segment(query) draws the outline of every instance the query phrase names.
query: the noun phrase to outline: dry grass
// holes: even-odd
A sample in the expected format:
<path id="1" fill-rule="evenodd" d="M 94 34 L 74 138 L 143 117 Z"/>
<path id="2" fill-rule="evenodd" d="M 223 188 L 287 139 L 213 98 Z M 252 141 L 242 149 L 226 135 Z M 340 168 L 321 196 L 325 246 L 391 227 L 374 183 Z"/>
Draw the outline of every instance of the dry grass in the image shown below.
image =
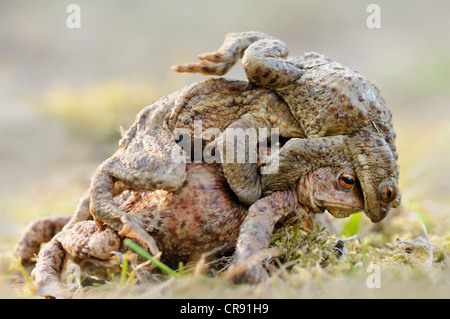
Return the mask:
<path id="1" fill-rule="evenodd" d="M 316 225 L 315 232 L 298 225 L 279 230 L 273 237 L 271 245 L 272 257 L 263 263 L 271 275 L 269 282 L 255 286 L 229 284 L 225 278 L 226 269 L 233 260 L 232 256 L 216 259 L 208 265 L 202 264 L 183 266 L 174 270 L 177 275 L 168 274 L 155 267 L 131 250 L 123 255 L 117 255 L 105 262 L 94 260 L 75 261 L 81 268 L 81 286 L 73 291 L 75 298 L 356 298 L 448 298 L 449 271 L 448 267 L 450 247 L 448 225 L 438 226 L 426 217 L 430 213 L 416 212 L 400 207 L 381 225 L 372 225 L 365 217 L 358 220 L 357 234 L 347 239 L 341 235 L 352 221 L 333 222 L 334 232 Z M 2 296 L 25 298 L 33 298 L 33 289 L 23 273 L 4 250 L 2 255 L 0 284 Z M 368 271 L 371 264 L 379 265 L 381 288 L 369 288 L 367 283 L 372 273 Z M 335 246 L 339 239 L 345 241 L 342 257 L 337 258 Z M 73 282 L 66 269 L 62 277 L 63 282 Z M 73 260 L 65 267 L 72 268 Z"/>

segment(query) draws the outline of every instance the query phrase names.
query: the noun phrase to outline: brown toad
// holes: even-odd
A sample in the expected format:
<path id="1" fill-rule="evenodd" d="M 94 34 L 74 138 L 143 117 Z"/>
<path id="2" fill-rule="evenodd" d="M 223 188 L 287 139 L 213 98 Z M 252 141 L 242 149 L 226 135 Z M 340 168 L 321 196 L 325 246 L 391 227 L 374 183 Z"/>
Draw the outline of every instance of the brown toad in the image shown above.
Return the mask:
<path id="1" fill-rule="evenodd" d="M 188 149 L 182 149 L 181 144 L 193 145 L 193 154 L 199 144 L 201 152 L 216 142 L 215 138 L 226 129 L 237 129 L 249 126 L 268 129 L 277 128 L 280 136 L 288 138 L 305 136 L 284 102 L 272 91 L 262 88 L 257 88 L 247 82 L 222 79 L 208 79 L 189 86 L 162 99 L 143 109 L 138 115 L 134 123 L 125 133 L 119 144 L 119 149 L 115 154 L 100 165 L 92 179 L 90 190 L 82 197 L 74 215 L 63 229 L 68 230 L 77 222 L 93 218 L 99 226 L 107 224 L 122 235 L 141 240 L 148 246 L 153 254 L 157 254 L 159 250 L 154 240 L 145 230 L 141 220 L 137 219 L 123 211 L 113 199 L 126 190 L 146 191 L 160 189 L 174 191 L 184 183 L 186 176 L 186 161 L 197 160 Z M 238 176 L 228 181 L 242 203 L 250 204 L 259 199 L 261 189 L 253 194 L 242 194 L 239 190 L 241 185 L 246 189 L 253 189 L 260 184 L 256 163 L 244 164 L 244 169 L 238 172 Z M 25 232 L 15 251 L 16 256 L 22 258 L 24 264 L 27 264 L 41 241 L 37 239 L 30 239 Z M 231 166 L 240 167 L 241 163 L 224 164 L 224 171 Z M 197 130 L 202 136 L 200 143 L 196 143 Z M 61 219 L 59 226 L 68 220 Z M 44 233 L 42 239 L 50 240 Z M 242 153 L 250 152 L 248 148 Z M 49 223 L 44 220 L 39 223 Z M 204 160 L 200 155 L 200 162 Z"/>
<path id="2" fill-rule="evenodd" d="M 355 168 L 363 190 L 366 213 L 374 223 L 383 220 L 390 208 L 400 205 L 400 192 L 398 186 L 398 177 L 397 154 L 395 144 L 395 134 L 392 123 L 392 113 L 386 107 L 377 87 L 357 73 L 322 55 L 315 53 L 309 53 L 299 57 L 289 57 L 286 45 L 278 39 L 259 32 L 229 33 L 219 51 L 199 55 L 200 62 L 172 67 L 176 72 L 195 72 L 207 75 L 224 75 L 240 57 L 250 83 L 271 89 L 284 100 L 307 138 L 290 140 L 280 151 L 280 174 L 261 175 L 263 194 L 268 195 L 274 191 L 284 189 L 294 181 L 296 177 L 317 167 L 340 165 L 346 165 Z"/>
<path id="3" fill-rule="evenodd" d="M 288 188 L 297 178 L 316 168 L 344 165 L 355 168 L 365 197 L 365 211 L 374 222 L 384 218 L 390 203 L 399 204 L 397 184 L 398 172 L 390 112 L 385 108 L 380 95 L 372 92 L 376 89 L 361 77 L 334 62 L 314 54 L 294 59 L 267 59 L 267 45 L 274 40 L 276 45 L 269 48 L 269 53 L 276 50 L 282 58 L 287 52 L 277 39 L 264 40 L 268 36 L 258 33 L 242 33 L 229 36 L 222 51 L 217 54 L 202 56 L 211 60 L 224 60 L 225 72 L 243 53 L 246 68 L 250 81 L 273 89 L 258 87 L 251 83 L 221 79 L 211 79 L 193 84 L 158 101 L 142 110 L 138 115 L 135 122 L 125 134 L 116 153 L 100 165 L 92 180 L 90 189 L 82 199 L 75 215 L 64 228 L 68 230 L 78 221 L 87 220 L 91 213 L 98 226 L 109 225 L 121 235 L 141 240 L 157 255 L 159 251 L 154 238 L 147 232 L 141 220 L 122 210 L 114 199 L 118 195 L 127 189 L 142 191 L 161 189 L 173 191 L 182 185 L 186 177 L 186 158 L 183 154 L 175 133 L 176 129 L 186 129 L 195 141 L 196 121 L 202 121 L 200 132 L 213 128 L 223 133 L 226 129 L 278 128 L 280 137 L 291 138 L 282 148 L 280 152 L 276 152 L 268 163 L 279 162 L 280 168 L 277 174 L 261 175 L 265 195 Z M 261 184 L 256 163 L 223 162 L 223 171 L 228 183 L 241 202 L 248 204 L 254 203 L 261 195 Z M 204 59 L 206 67 L 187 66 L 188 71 L 203 71 L 211 73 L 218 68 L 216 64 Z M 356 132 L 348 131 L 353 119 L 356 124 Z M 213 136 L 202 141 L 202 148 L 217 136 Z M 357 93 L 363 94 L 361 99 L 353 99 Z M 281 75 L 272 77 L 278 69 Z M 324 104 L 329 108 L 319 112 Z M 370 106 L 374 103 L 379 103 L 374 109 Z M 336 106 L 325 102 L 335 101 Z M 223 138 L 224 134 L 218 137 L 218 142 Z M 290 65 L 296 68 L 284 68 Z"/>
<path id="4" fill-rule="evenodd" d="M 86 219 L 91 214 L 98 225 L 107 224 L 122 235 L 141 240 L 148 246 L 154 255 L 159 252 L 153 239 L 144 229 L 141 221 L 126 213 L 114 202 L 113 197 L 126 189 L 145 191 L 160 189 L 172 191 L 183 185 L 186 177 L 186 162 L 192 159 L 202 161 L 180 146 L 184 143 L 196 147 L 195 142 L 197 135 L 201 133 L 200 151 L 208 149 L 214 156 L 226 154 L 227 144 L 225 130 L 244 130 L 244 137 L 248 129 L 254 129 L 259 134 L 258 129 L 277 129 L 277 134 L 283 138 L 301 137 L 305 136 L 302 130 L 288 108 L 287 104 L 272 91 L 264 88 L 258 88 L 247 82 L 222 79 L 209 79 L 194 84 L 163 98 L 142 110 L 137 116 L 135 123 L 126 131 L 120 142 L 118 151 L 99 166 L 91 181 L 90 192 L 83 197 L 75 215 L 65 228 L 70 228 L 75 222 Z M 251 204 L 261 197 L 260 180 L 256 162 L 239 163 L 233 161 L 222 164 L 226 178 L 231 188 L 243 204 Z M 269 140 L 270 136 L 262 134 L 255 139 Z M 243 153 L 247 159 L 250 155 L 250 149 L 246 147 Z"/>
<path id="5" fill-rule="evenodd" d="M 162 261 L 196 261 L 206 252 L 222 253 L 236 248 L 236 260 L 232 275 L 235 280 L 256 283 L 266 278 L 267 274 L 254 257 L 268 246 L 275 225 L 279 226 L 308 219 L 317 213 L 322 213 L 327 210 L 336 217 L 342 218 L 363 209 L 363 200 L 361 190 L 354 171 L 347 167 L 320 168 L 304 175 L 286 190 L 277 192 L 254 203 L 249 209 L 237 200 L 236 196 L 230 189 L 219 164 L 191 163 L 186 166 L 187 177 L 182 187 L 175 191 L 158 190 L 147 192 L 125 192 L 114 199 L 123 211 L 141 221 L 145 231 L 152 235 L 163 254 Z M 68 296 L 59 278 L 67 254 L 79 258 L 94 257 L 102 259 L 108 259 L 113 251 L 121 250 L 122 237 L 107 225 L 99 226 L 93 221 L 80 221 L 73 226 L 58 233 L 41 250 L 33 274 L 38 294 L 60 297 Z M 253 263 L 247 264 L 248 260 L 253 256 Z M 237 272 L 241 268 L 246 268 L 241 272 Z"/>
<path id="6" fill-rule="evenodd" d="M 243 53 L 243 60 L 250 83 L 220 79 L 212 79 L 197 83 L 163 98 L 140 112 L 134 124 L 121 140 L 119 150 L 99 167 L 91 182 L 90 199 L 86 196 L 82 202 L 81 208 L 90 201 L 91 213 L 98 224 L 106 223 L 122 234 L 142 240 L 157 254 L 154 240 L 144 231 L 140 222 L 125 214 L 111 199 L 126 188 L 142 191 L 160 189 L 173 190 L 182 185 L 185 178 L 185 159 L 175 133 L 176 129 L 186 129 L 195 141 L 195 122 L 202 121 L 201 133 L 210 128 L 216 128 L 220 133 L 217 142 L 225 176 L 231 188 L 242 202 L 250 205 L 260 198 L 261 194 L 267 195 L 292 185 L 298 176 L 319 167 L 344 165 L 355 168 L 362 187 L 365 200 L 365 213 L 375 222 L 384 218 L 391 207 L 399 204 L 397 156 L 394 143 L 395 134 L 392 128 L 391 114 L 375 86 L 354 72 L 320 55 L 311 54 L 296 58 L 285 59 L 287 51 L 284 45 L 278 40 L 256 32 L 231 34 L 217 53 L 203 55 L 201 63 L 175 68 L 180 71 L 224 74 Z M 228 149 L 226 144 L 229 129 L 263 129 L 279 128 L 279 136 L 291 139 L 270 162 L 280 162 L 279 174 L 258 174 L 255 163 L 240 163 L 223 159 Z M 87 209 L 81 209 L 69 225 L 85 218 Z"/>

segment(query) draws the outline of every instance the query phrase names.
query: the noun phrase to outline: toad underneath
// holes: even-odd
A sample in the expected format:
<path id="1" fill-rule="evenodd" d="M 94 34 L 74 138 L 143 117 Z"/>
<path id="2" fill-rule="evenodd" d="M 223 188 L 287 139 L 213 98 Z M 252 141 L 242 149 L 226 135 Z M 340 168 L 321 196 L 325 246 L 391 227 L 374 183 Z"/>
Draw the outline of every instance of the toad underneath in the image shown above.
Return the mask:
<path id="1" fill-rule="evenodd" d="M 303 197 L 293 190 L 301 180 L 313 172 L 340 167 L 355 168 L 344 180 L 362 191 L 359 205 L 346 207 L 364 211 L 375 223 L 384 218 L 390 208 L 399 205 L 400 196 L 397 184 L 398 172 L 391 115 L 376 87 L 357 74 L 321 55 L 313 54 L 288 59 L 284 44 L 263 34 L 250 32 L 230 35 L 226 41 L 221 54 L 201 55 L 200 69 L 207 74 L 215 74 L 216 62 L 224 66 L 225 73 L 241 55 L 250 82 L 213 79 L 199 82 L 163 98 L 140 112 L 134 124 L 125 134 L 116 153 L 100 165 L 92 180 L 90 191 L 81 204 L 74 217 L 43 251 L 40 256 L 51 256 L 50 268 L 37 268 L 34 274 L 56 272 L 65 253 L 77 255 L 79 245 L 68 244 L 82 238 L 85 255 L 103 257 L 117 247 L 120 238 L 130 237 L 143 242 L 155 256 L 163 248 L 164 258 L 172 256 L 194 259 L 199 256 L 183 254 L 183 242 L 176 238 L 181 235 L 192 251 L 196 237 L 187 236 L 187 231 L 179 231 L 177 227 L 184 229 L 188 223 L 168 218 L 164 210 L 159 213 L 159 220 L 142 215 L 157 201 L 172 207 L 163 200 L 145 198 L 165 191 L 167 201 L 183 189 L 192 187 L 188 177 L 192 165 L 174 161 L 169 155 L 177 152 L 177 144 L 172 134 L 174 129 L 183 127 L 193 131 L 193 121 L 200 119 L 208 126 L 216 126 L 223 132 L 226 128 L 279 127 L 281 137 L 290 138 L 279 151 L 280 169 L 278 174 L 259 176 L 255 164 L 224 163 L 214 174 L 227 181 L 220 188 L 237 197 L 222 206 L 231 211 L 243 204 L 251 205 L 244 223 L 242 216 L 235 212 L 233 223 L 229 223 L 239 239 L 236 248 L 237 264 L 267 244 L 274 224 L 296 210 L 316 212 L 327 208 L 337 216 L 348 216 L 348 212 L 327 206 L 333 199 L 317 203 L 312 195 Z M 195 231 L 201 229 L 204 241 L 197 245 L 204 251 L 210 243 L 208 234 L 214 234 L 218 244 L 225 235 L 216 233 L 221 228 L 207 227 L 215 218 L 200 218 L 193 210 L 185 216 L 197 216 Z M 244 281 L 258 281 L 266 275 L 260 266 L 245 274 Z M 181 212 L 188 207 L 200 210 L 206 208 L 187 194 L 179 198 L 183 201 L 192 199 L 186 207 L 176 206 Z M 91 212 L 96 222 L 85 222 Z M 197 175 L 208 180 L 205 170 Z M 87 244 L 96 242 L 94 238 L 102 238 L 101 244 Z M 197 72 L 194 67 L 188 66 L 187 72 Z M 203 195 L 208 208 L 210 197 Z M 222 216 L 213 226 L 227 219 Z M 332 194 L 340 184 L 333 184 Z M 256 248 L 248 247 L 247 240 Z M 186 72 L 181 66 L 177 71 Z M 336 183 L 336 171 L 332 180 Z M 268 197 L 259 200 L 262 194 Z"/>
<path id="2" fill-rule="evenodd" d="M 233 281 L 256 283 L 268 277 L 267 273 L 256 259 L 251 264 L 248 259 L 268 247 L 274 228 L 308 219 L 326 210 L 336 217 L 341 218 L 362 210 L 364 205 L 361 190 L 354 170 L 347 167 L 336 167 L 320 168 L 299 178 L 297 182 L 286 190 L 277 192 L 256 202 L 249 208 L 238 201 L 228 185 L 219 164 L 187 164 L 187 179 L 179 190 L 171 192 L 160 190 L 148 192 L 128 192 L 114 198 L 124 211 L 140 220 L 146 231 L 152 236 L 163 253 L 162 260 L 166 262 L 190 261 L 194 262 L 200 258 L 202 254 L 212 251 L 218 254 L 236 249 L 235 269 L 241 267 L 242 271 L 233 274 Z M 30 227 L 35 229 L 34 239 L 45 232 L 38 228 L 53 226 L 52 231 L 46 230 L 47 241 L 52 236 L 51 232 L 58 233 L 41 249 L 36 266 L 32 274 L 35 281 L 38 295 L 48 295 L 58 297 L 66 296 L 66 290 L 58 279 L 67 254 L 73 257 L 84 258 L 91 257 L 106 259 L 110 257 L 112 251 L 118 251 L 124 248 L 122 244 L 123 237 L 110 227 L 105 225 L 100 227 L 92 220 L 78 222 L 71 228 L 58 232 L 62 218 L 48 218 L 45 223 L 36 223 Z"/>
<path id="3" fill-rule="evenodd" d="M 401 197 L 398 185 L 399 174 L 395 141 L 396 134 L 393 128 L 392 113 L 388 108 L 376 85 L 366 79 L 360 74 L 321 54 L 310 52 L 300 56 L 288 56 L 287 46 L 277 38 L 257 31 L 228 33 L 221 47 L 216 51 L 198 55 L 199 62 L 173 66 L 174 70 L 178 72 L 200 73 L 206 75 L 224 75 L 241 58 L 249 83 L 271 90 L 283 99 L 302 130 L 304 136 L 292 138 L 280 151 L 280 174 L 261 175 L 261 188 L 264 196 L 291 185 L 298 176 L 319 167 L 342 165 L 354 167 L 362 188 L 364 199 L 364 213 L 374 222 L 378 222 L 386 217 L 390 209 L 399 206 Z M 244 183 L 239 177 L 239 172 L 243 170 L 241 166 L 230 164 L 231 168 L 225 167 L 227 179 L 234 184 L 239 184 L 248 193 L 257 186 Z"/>
<path id="4" fill-rule="evenodd" d="M 223 78 L 200 81 L 165 97 L 145 108 L 139 113 L 134 124 L 125 133 L 115 154 L 100 164 L 92 179 L 90 189 L 69 225 L 86 218 L 90 212 L 84 207 L 90 206 L 90 211 L 98 225 L 106 224 L 125 236 L 144 241 L 153 254 L 157 254 L 153 239 L 144 230 L 139 221 L 132 218 L 114 203 L 113 197 L 125 189 L 148 191 L 159 189 L 173 191 L 182 185 L 186 176 L 186 161 L 174 159 L 172 155 L 181 151 L 173 132 L 182 127 L 195 135 L 195 121 L 202 121 L 205 129 L 214 128 L 223 133 L 217 137 L 218 144 L 228 138 L 227 131 L 231 129 L 279 129 L 279 136 L 289 140 L 279 151 L 279 170 L 277 174 L 259 174 L 255 163 L 228 162 L 224 157 L 228 150 L 225 144 L 215 150 L 220 154 L 224 175 L 230 187 L 241 202 L 250 205 L 260 198 L 285 189 L 294 183 L 298 177 L 321 167 L 347 166 L 355 169 L 364 197 L 364 212 L 374 222 L 379 222 L 386 217 L 390 209 L 400 205 L 399 174 L 392 117 L 392 113 L 387 107 L 377 87 L 358 73 L 320 54 L 310 53 L 296 57 L 288 57 L 287 48 L 280 40 L 259 32 L 230 33 L 218 51 L 200 55 L 200 62 L 174 67 L 177 72 L 196 72 L 221 75 L 227 72 L 241 56 L 249 82 L 228 80 Z"/>

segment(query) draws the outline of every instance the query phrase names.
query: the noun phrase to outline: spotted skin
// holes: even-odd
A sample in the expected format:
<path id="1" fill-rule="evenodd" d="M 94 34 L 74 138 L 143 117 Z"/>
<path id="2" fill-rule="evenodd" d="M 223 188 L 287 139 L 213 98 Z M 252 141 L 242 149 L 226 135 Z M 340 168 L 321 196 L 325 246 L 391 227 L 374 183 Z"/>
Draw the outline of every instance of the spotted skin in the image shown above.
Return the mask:
<path id="1" fill-rule="evenodd" d="M 279 134 L 284 138 L 305 136 L 285 103 L 272 91 L 262 88 L 256 88 L 247 82 L 222 79 L 209 79 L 189 86 L 164 98 L 145 108 L 138 114 L 135 122 L 125 133 L 119 144 L 119 150 L 99 166 L 91 181 L 90 194 L 90 212 L 98 225 L 107 224 L 122 235 L 145 242 L 154 254 L 158 253 L 153 238 L 146 233 L 140 221 L 128 216 L 113 200 L 117 183 L 124 189 L 132 189 L 138 191 L 150 191 L 159 189 L 173 191 L 182 186 L 186 177 L 186 157 L 177 141 L 177 131 L 183 130 L 192 135 L 195 131 L 195 123 L 201 122 L 201 133 L 213 127 L 221 133 L 217 137 L 217 151 L 221 154 L 226 154 L 226 143 L 219 142 L 226 140 L 225 128 L 245 129 L 252 128 L 279 129 Z M 224 174 L 231 188 L 242 202 L 249 205 L 261 197 L 262 192 L 259 177 L 255 163 L 231 163 L 223 161 Z M 210 142 L 205 138 L 204 143 Z"/>
<path id="2" fill-rule="evenodd" d="M 146 192 L 130 192 L 121 198 L 116 198 L 122 210 L 140 221 L 145 229 L 155 240 L 162 253 L 161 259 L 170 264 L 176 264 L 180 261 L 195 262 L 204 254 L 211 256 L 236 249 L 236 264 L 229 278 L 236 282 L 258 283 L 268 276 L 257 262 L 253 265 L 246 267 L 248 259 L 257 255 L 268 246 L 275 224 L 280 225 L 307 220 L 315 214 L 328 210 L 337 217 L 342 218 L 363 208 L 362 190 L 357 186 L 351 189 L 343 189 L 337 181 L 338 177 L 344 172 L 355 175 L 354 171 L 347 167 L 320 168 L 305 175 L 287 190 L 281 191 L 259 200 L 249 207 L 239 202 L 229 187 L 220 164 L 191 163 L 187 165 L 187 177 L 182 187 L 175 191 L 158 190 Z M 54 296 L 60 296 L 62 287 L 58 280 L 66 255 L 79 258 L 93 257 L 107 260 L 113 251 L 122 251 L 122 236 L 107 225 L 99 226 L 93 221 L 79 221 L 71 228 L 62 230 L 41 250 L 33 274 L 39 293 L 47 293 L 55 288 Z M 244 268 L 244 271 L 236 272 L 236 268 Z"/>
<path id="3" fill-rule="evenodd" d="M 287 188 L 296 177 L 320 166 L 343 165 L 354 167 L 360 180 L 365 200 L 365 213 L 374 222 L 379 222 L 385 217 L 390 209 L 400 204 L 400 191 L 398 185 L 399 171 L 397 163 L 398 156 L 395 144 L 395 134 L 392 121 L 392 113 L 386 106 L 384 100 L 375 84 L 367 80 L 359 74 L 321 54 L 312 52 L 299 56 L 290 57 L 286 46 L 282 41 L 260 32 L 228 33 L 221 48 L 214 52 L 199 55 L 200 62 L 171 67 L 178 72 L 195 72 L 205 74 L 225 74 L 224 63 L 229 62 L 227 70 L 237 62 L 236 56 L 241 56 L 244 69 L 250 83 L 273 90 L 286 102 L 293 116 L 297 120 L 307 139 L 297 138 L 283 151 L 286 156 L 281 156 L 280 167 L 286 169 L 280 173 L 262 177 L 262 187 L 264 195 Z M 321 137 L 336 139 L 337 146 L 329 157 L 322 157 L 317 162 L 309 161 L 309 165 L 304 165 L 310 158 L 318 158 L 327 143 L 321 145 Z M 386 188 L 391 190 L 389 198 L 385 198 Z M 299 158 L 305 160 L 295 161 Z"/>

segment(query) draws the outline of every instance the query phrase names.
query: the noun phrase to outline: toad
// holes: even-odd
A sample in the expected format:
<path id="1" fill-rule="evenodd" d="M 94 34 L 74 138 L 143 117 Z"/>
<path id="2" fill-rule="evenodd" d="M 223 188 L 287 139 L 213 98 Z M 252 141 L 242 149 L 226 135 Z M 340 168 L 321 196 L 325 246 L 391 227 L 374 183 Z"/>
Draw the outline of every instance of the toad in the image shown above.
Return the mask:
<path id="1" fill-rule="evenodd" d="M 161 189 L 168 191 L 174 191 L 183 185 L 186 178 L 186 162 L 203 161 L 203 157 L 195 158 L 195 151 L 188 150 L 185 146 L 195 146 L 198 133 L 201 135 L 200 150 L 208 149 L 213 159 L 228 153 L 227 148 L 228 142 L 225 131 L 242 132 L 256 132 L 249 143 L 260 139 L 271 140 L 267 133 L 264 138 L 264 130 L 276 129 L 277 135 L 284 138 L 305 137 L 304 133 L 285 102 L 271 90 L 257 87 L 245 81 L 237 81 L 220 78 L 197 82 L 163 98 L 142 110 L 138 115 L 134 123 L 125 133 L 119 143 L 119 150 L 99 166 L 91 180 L 90 190 L 81 200 L 74 217 L 65 228 L 70 228 L 78 221 L 85 220 L 91 214 L 98 226 L 106 224 L 124 236 L 137 239 L 145 243 L 155 256 L 159 252 L 152 237 L 145 231 L 141 221 L 123 211 L 114 201 L 113 197 L 128 189 L 139 191 L 151 191 Z M 231 188 L 243 204 L 250 205 L 261 197 L 261 186 L 256 160 L 243 163 L 233 160 L 229 162 L 222 161 L 224 174 Z M 241 152 L 232 152 L 236 155 L 243 154 L 245 159 L 250 158 L 250 146 Z"/>
<path id="2" fill-rule="evenodd" d="M 330 167 L 342 165 L 354 167 L 360 181 L 364 196 L 365 212 L 374 223 L 382 220 L 391 208 L 399 205 L 398 173 L 397 156 L 391 112 L 387 108 L 376 86 L 355 72 L 319 54 L 312 53 L 299 57 L 287 58 L 287 47 L 279 40 L 258 32 L 245 32 L 228 35 L 220 51 L 200 55 L 200 63 L 174 67 L 177 72 L 200 72 L 206 74 L 223 74 L 242 56 L 249 82 L 227 80 L 222 78 L 198 82 L 163 98 L 141 111 L 136 120 L 120 141 L 118 151 L 99 166 L 91 181 L 89 193 L 82 200 L 75 216 L 67 228 L 90 214 L 86 206 L 90 202 L 90 211 L 98 225 L 107 224 L 124 236 L 135 238 L 145 242 L 154 254 L 158 253 L 153 239 L 144 230 L 139 221 L 124 213 L 113 201 L 113 196 L 127 189 L 146 191 L 158 189 L 175 190 L 182 185 L 186 177 L 186 160 L 192 154 L 184 154 L 174 131 L 185 129 L 195 141 L 196 123 L 201 122 L 200 133 L 214 127 L 221 133 L 210 140 L 216 143 L 225 176 L 231 188 L 243 204 L 251 205 L 263 195 L 267 196 L 278 190 L 284 190 L 300 176 L 319 167 Z M 277 127 L 280 137 L 290 139 L 271 161 L 279 163 L 278 174 L 259 174 L 254 162 L 228 161 L 228 130 L 272 129 Z M 249 155 L 245 148 L 245 159 Z"/>
<path id="3" fill-rule="evenodd" d="M 174 71 L 181 72 L 200 73 L 206 75 L 223 75 L 241 58 L 249 82 L 272 90 L 285 101 L 306 137 L 292 139 L 279 151 L 280 174 L 261 175 L 263 194 L 268 195 L 276 191 L 286 189 L 299 176 L 318 167 L 340 165 L 354 167 L 360 181 L 364 196 L 365 212 L 373 222 L 379 222 L 386 216 L 390 208 L 400 205 L 400 191 L 398 185 L 398 165 L 391 111 L 387 107 L 377 87 L 358 73 L 318 53 L 310 52 L 302 56 L 288 57 L 288 50 L 285 44 L 278 39 L 260 32 L 228 33 L 221 48 L 215 52 L 199 54 L 200 62 L 173 66 Z"/>
<path id="4" fill-rule="evenodd" d="M 202 55 L 200 64 L 176 67 L 177 71 L 213 73 L 222 68 L 225 73 L 242 54 L 249 82 L 228 80 L 223 78 L 201 81 L 165 97 L 145 108 L 139 113 L 134 123 L 125 133 L 119 144 L 118 151 L 99 166 L 91 181 L 91 187 L 82 198 L 75 214 L 63 229 L 69 230 L 80 221 L 88 220 L 92 214 L 97 227 L 110 227 L 122 237 L 130 237 L 146 244 L 155 256 L 159 253 L 158 246 L 150 233 L 146 231 L 141 219 L 124 211 L 115 199 L 125 191 L 145 192 L 157 190 L 176 191 L 186 181 L 186 162 L 193 159 L 180 145 L 176 131 L 183 128 L 194 141 L 196 134 L 196 123 L 201 122 L 200 132 L 204 133 L 212 127 L 218 130 L 217 144 L 225 139 L 227 129 L 278 128 L 280 137 L 289 139 L 278 152 L 274 152 L 268 163 L 279 162 L 279 170 L 274 174 L 260 174 L 256 163 L 239 163 L 222 161 L 223 172 L 229 186 L 242 204 L 251 205 L 262 196 L 288 190 L 299 177 L 321 167 L 354 166 L 364 197 L 364 211 L 375 223 L 385 217 L 389 208 L 399 204 L 400 196 L 397 185 L 398 171 L 391 116 L 375 86 L 354 72 L 318 54 L 311 54 L 296 58 L 286 58 L 287 50 L 281 41 L 257 32 L 249 32 L 229 35 L 221 50 L 213 54 Z M 202 147 L 217 140 L 215 135 L 202 141 Z M 223 157 L 226 145 L 215 150 Z M 279 76 L 264 82 L 279 71 Z M 245 159 L 250 154 L 244 149 Z"/>
<path id="5" fill-rule="evenodd" d="M 78 222 L 93 218 L 99 227 L 106 224 L 124 236 L 137 239 L 146 244 L 155 256 L 159 251 L 154 240 L 144 228 L 141 221 L 122 210 L 114 199 L 126 190 L 145 192 L 160 189 L 168 191 L 174 191 L 183 185 L 186 177 L 186 162 L 205 162 L 203 151 L 221 139 L 220 134 L 225 130 L 249 128 L 276 129 L 279 136 L 288 138 L 305 136 L 290 112 L 286 103 L 273 92 L 264 88 L 258 88 L 248 82 L 229 80 L 221 78 L 197 82 L 167 96 L 146 107 L 138 114 L 134 123 L 123 135 L 116 153 L 99 166 L 91 181 L 91 187 L 82 197 L 75 213 L 70 220 L 62 218 L 57 223 L 49 220 L 43 220 L 32 226 L 25 232 L 15 250 L 15 255 L 22 258 L 23 265 L 27 265 L 41 242 L 49 240 L 51 232 L 42 233 L 41 237 L 29 237 L 26 233 L 45 224 L 56 229 L 70 229 Z M 259 199 L 261 194 L 259 174 L 256 161 L 252 163 L 231 163 L 223 165 L 224 175 L 231 165 L 243 166 L 242 170 L 228 176 L 227 180 L 231 188 L 243 204 L 249 205 Z M 240 191 L 244 189 L 255 189 L 248 185 L 260 186 L 258 190 L 252 194 Z M 194 157 L 199 144 L 201 153 L 200 158 Z M 248 158 L 250 149 L 246 148 L 242 153 Z M 209 152 L 214 154 L 214 145 Z M 198 134 L 200 142 L 196 143 Z M 187 149 L 192 145 L 194 150 Z"/>
<path id="6" fill-rule="evenodd" d="M 158 190 L 146 192 L 124 192 L 114 198 L 122 210 L 140 221 L 146 232 L 152 235 L 163 254 L 161 258 L 164 262 L 196 261 L 205 253 L 213 251 L 217 254 L 236 249 L 236 260 L 232 276 L 233 281 L 257 283 L 269 276 L 256 259 L 250 267 L 246 262 L 268 246 L 274 228 L 308 219 L 327 210 L 335 217 L 342 218 L 363 209 L 363 197 L 355 172 L 350 167 L 332 167 L 320 168 L 303 175 L 286 190 L 276 192 L 255 202 L 250 208 L 238 201 L 235 194 L 230 190 L 220 164 L 188 163 L 186 167 L 187 176 L 181 188 L 174 191 Z M 81 258 L 91 257 L 106 259 L 111 256 L 111 252 L 123 249 L 122 242 L 123 236 L 107 225 L 98 226 L 93 220 L 74 223 L 73 227 L 60 231 L 41 249 L 36 266 L 32 274 L 35 281 L 38 295 L 61 297 L 69 295 L 59 279 L 66 255 Z M 240 267 L 242 272 L 236 272 Z"/>

